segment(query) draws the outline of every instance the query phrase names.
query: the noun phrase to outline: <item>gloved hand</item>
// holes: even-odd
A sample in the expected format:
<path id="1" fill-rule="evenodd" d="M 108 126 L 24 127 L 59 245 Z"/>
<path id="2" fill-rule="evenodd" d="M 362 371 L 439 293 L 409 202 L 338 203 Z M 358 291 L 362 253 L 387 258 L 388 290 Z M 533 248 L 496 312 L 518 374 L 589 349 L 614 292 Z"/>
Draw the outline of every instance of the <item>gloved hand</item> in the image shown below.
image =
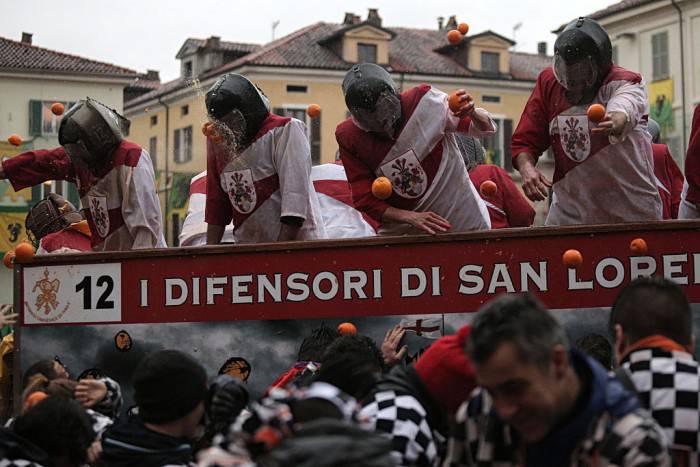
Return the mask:
<path id="1" fill-rule="evenodd" d="M 241 381 L 233 377 L 226 375 L 219 375 L 212 383 L 209 388 L 208 395 L 205 407 L 207 416 L 211 423 L 216 424 L 227 424 L 232 423 L 249 402 L 249 395 L 247 390 Z"/>

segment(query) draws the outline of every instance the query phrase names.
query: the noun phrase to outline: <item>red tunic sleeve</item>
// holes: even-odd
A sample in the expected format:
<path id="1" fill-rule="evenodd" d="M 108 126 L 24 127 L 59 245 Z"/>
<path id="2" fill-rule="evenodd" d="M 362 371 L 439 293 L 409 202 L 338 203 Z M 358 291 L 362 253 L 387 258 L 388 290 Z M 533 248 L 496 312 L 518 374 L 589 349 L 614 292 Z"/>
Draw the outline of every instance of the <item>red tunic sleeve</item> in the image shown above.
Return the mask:
<path id="1" fill-rule="evenodd" d="M 517 167 L 516 158 L 522 153 L 527 153 L 533 156 L 536 160 L 550 147 L 549 124 L 548 113 L 544 104 L 545 82 L 546 69 L 539 75 L 534 89 L 524 109 L 517 127 L 512 137 L 512 142 L 511 147 L 513 163 Z"/>
<path id="2" fill-rule="evenodd" d="M 698 104 L 695 109 L 692 123 L 690 139 L 685 162 L 685 176 L 689 185 L 686 200 L 694 204 L 700 204 L 700 104 Z"/>
<path id="3" fill-rule="evenodd" d="M 670 153 L 667 145 L 666 147 L 666 154 L 665 158 L 666 168 L 671 185 L 671 215 L 672 219 L 677 219 L 684 181 L 684 175 Z"/>
<path id="4" fill-rule="evenodd" d="M 220 176 L 221 169 L 216 155 L 220 152 L 217 146 L 209 139 L 207 139 L 207 185 L 205 215 L 205 223 L 210 224 L 224 226 L 228 225 L 231 221 L 233 216 L 231 202 L 228 196 L 221 187 Z"/>
<path id="5" fill-rule="evenodd" d="M 45 150 L 28 151 L 6 160 L 2 163 L 4 173 L 6 177 L 11 183 L 15 191 L 30 187 L 44 182 L 50 180 L 65 180 L 75 182 L 75 172 L 70 159 L 61 146 L 56 148 Z"/>

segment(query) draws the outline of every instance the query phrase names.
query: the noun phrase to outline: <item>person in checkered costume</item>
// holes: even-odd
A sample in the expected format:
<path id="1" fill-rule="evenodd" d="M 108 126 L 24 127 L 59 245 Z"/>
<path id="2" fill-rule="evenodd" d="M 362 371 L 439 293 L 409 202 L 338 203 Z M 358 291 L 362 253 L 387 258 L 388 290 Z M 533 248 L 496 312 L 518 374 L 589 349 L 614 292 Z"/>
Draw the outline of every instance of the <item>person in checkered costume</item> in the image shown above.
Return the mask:
<path id="1" fill-rule="evenodd" d="M 464 345 L 469 333 L 469 326 L 464 326 L 457 334 L 443 337 L 431 345 L 421 356 L 413 367 L 396 366 L 376 384 L 359 415 L 367 419 L 368 426 L 390 438 L 392 443 L 392 455 L 398 465 L 423 467 L 440 465 L 444 456 L 450 418 L 475 387 L 472 367 L 465 354 Z"/>
<path id="2" fill-rule="evenodd" d="M 693 356 L 692 315 L 689 303 L 681 288 L 671 281 L 660 277 L 645 277 L 636 279 L 626 287 L 617 298 L 611 311 L 610 326 L 615 339 L 615 350 L 623 380 L 627 379 L 638 396 L 642 406 L 650 411 L 668 438 L 674 458 L 679 466 L 698 466 L 698 453 L 700 449 L 700 366 Z"/>
<path id="3" fill-rule="evenodd" d="M 564 329 L 546 309 L 531 296 L 510 294 L 501 297 L 484 306 L 475 317 L 467 346 L 480 390 L 458 411 L 457 418 L 460 428 L 450 441 L 446 466 L 527 466 L 548 467 L 579 466 L 671 466 L 666 439 L 660 427 L 639 405 L 634 394 L 628 391 L 597 362 L 575 350 L 570 350 Z"/>

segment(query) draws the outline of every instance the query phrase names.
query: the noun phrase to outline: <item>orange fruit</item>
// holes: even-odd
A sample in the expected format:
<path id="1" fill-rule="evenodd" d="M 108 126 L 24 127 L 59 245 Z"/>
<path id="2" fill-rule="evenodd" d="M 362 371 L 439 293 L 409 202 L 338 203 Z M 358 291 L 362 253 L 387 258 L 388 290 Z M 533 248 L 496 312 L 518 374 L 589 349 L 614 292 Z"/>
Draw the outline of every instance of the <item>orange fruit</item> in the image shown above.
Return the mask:
<path id="1" fill-rule="evenodd" d="M 463 105 L 460 99 L 461 96 L 457 94 L 456 90 L 455 92 L 451 93 L 448 98 L 448 105 L 451 111 L 456 114 L 459 113 Z"/>
<path id="2" fill-rule="evenodd" d="M 372 193 L 376 198 L 384 200 L 388 198 L 392 195 L 393 189 L 392 185 L 390 181 L 387 177 L 382 176 L 375 179 L 372 185 Z"/>
<path id="3" fill-rule="evenodd" d="M 59 102 L 56 102 L 51 105 L 51 110 L 53 114 L 59 116 L 63 114 L 65 110 L 65 105 Z"/>
<path id="4" fill-rule="evenodd" d="M 587 115 L 589 120 L 595 123 L 599 123 L 604 120 L 606 114 L 606 110 L 604 106 L 600 104 L 592 104 L 587 111 Z"/>
<path id="5" fill-rule="evenodd" d="M 41 391 L 35 391 L 28 395 L 25 400 L 25 409 L 31 408 L 40 402 L 48 397 L 48 395 Z"/>
<path id="6" fill-rule="evenodd" d="M 466 35 L 468 33 L 469 29 L 469 27 L 467 23 L 460 23 L 458 26 L 458 30 L 462 35 Z"/>
<path id="7" fill-rule="evenodd" d="M 355 325 L 351 323 L 347 322 L 345 322 L 338 325 L 338 332 L 342 335 L 356 335 L 357 333 L 357 329 Z"/>
<path id="8" fill-rule="evenodd" d="M 641 238 L 636 238 L 631 241 L 630 246 L 630 250 L 632 254 L 637 255 L 645 255 L 648 251 L 648 246 L 645 240 Z"/>
<path id="9" fill-rule="evenodd" d="M 321 113 L 321 107 L 317 104 L 310 104 L 307 108 L 307 114 L 310 118 L 314 119 L 319 117 Z"/>
<path id="10" fill-rule="evenodd" d="M 204 122 L 202 126 L 202 132 L 204 136 L 210 136 L 212 132 L 213 123 L 211 122 Z"/>
<path id="11" fill-rule="evenodd" d="M 8 137 L 7 141 L 12 145 L 17 147 L 21 145 L 23 141 L 21 137 L 17 134 L 13 134 Z"/>
<path id="12" fill-rule="evenodd" d="M 482 196 L 486 197 L 490 197 L 494 196 L 497 192 L 497 187 L 496 183 L 490 180 L 485 180 L 487 181 L 482 182 L 480 186 L 480 192 Z"/>
<path id="13" fill-rule="evenodd" d="M 35 249 L 33 245 L 28 242 L 24 241 L 16 245 L 15 252 L 16 260 L 22 263 L 30 261 L 34 257 Z"/>
<path id="14" fill-rule="evenodd" d="M 452 45 L 457 45 L 461 42 L 463 37 L 461 32 L 459 30 L 453 29 L 448 32 L 447 36 L 448 42 Z"/>
<path id="15" fill-rule="evenodd" d="M 583 257 L 581 253 L 577 250 L 573 249 L 568 249 L 563 255 L 563 263 L 568 267 L 572 267 L 574 268 L 580 266 L 583 262 Z"/>
<path id="16" fill-rule="evenodd" d="M 14 251 L 10 250 L 5 253 L 3 261 L 4 265 L 8 268 L 12 269 L 14 265 L 15 253 Z"/>

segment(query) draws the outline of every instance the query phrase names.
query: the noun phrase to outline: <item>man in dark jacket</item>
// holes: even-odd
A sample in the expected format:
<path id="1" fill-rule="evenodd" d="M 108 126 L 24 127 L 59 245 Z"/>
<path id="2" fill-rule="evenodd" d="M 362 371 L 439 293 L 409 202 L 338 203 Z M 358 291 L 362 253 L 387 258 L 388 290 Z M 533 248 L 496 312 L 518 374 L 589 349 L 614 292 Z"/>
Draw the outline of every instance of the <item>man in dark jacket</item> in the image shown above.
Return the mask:
<path id="1" fill-rule="evenodd" d="M 109 429 L 103 439 L 103 462 L 109 467 L 131 466 L 136 467 L 186 466 L 192 462 L 192 442 L 201 432 L 204 409 L 204 401 L 207 393 L 206 372 L 202 366 L 184 353 L 173 350 L 162 350 L 149 355 L 140 362 L 134 373 L 134 398 L 138 406 L 138 415 Z"/>
<path id="2" fill-rule="evenodd" d="M 671 466 L 667 443 L 660 428 L 648 414 L 641 410 L 634 394 L 624 389 L 621 383 L 609 375 L 601 365 L 578 352 L 569 349 L 565 331 L 552 315 L 531 296 L 510 294 L 492 301 L 479 311 L 473 323 L 468 349 L 481 390 L 458 412 L 458 422 L 464 422 L 461 440 L 457 435 L 451 443 L 447 466 L 534 466 L 541 467 L 590 466 Z"/>

